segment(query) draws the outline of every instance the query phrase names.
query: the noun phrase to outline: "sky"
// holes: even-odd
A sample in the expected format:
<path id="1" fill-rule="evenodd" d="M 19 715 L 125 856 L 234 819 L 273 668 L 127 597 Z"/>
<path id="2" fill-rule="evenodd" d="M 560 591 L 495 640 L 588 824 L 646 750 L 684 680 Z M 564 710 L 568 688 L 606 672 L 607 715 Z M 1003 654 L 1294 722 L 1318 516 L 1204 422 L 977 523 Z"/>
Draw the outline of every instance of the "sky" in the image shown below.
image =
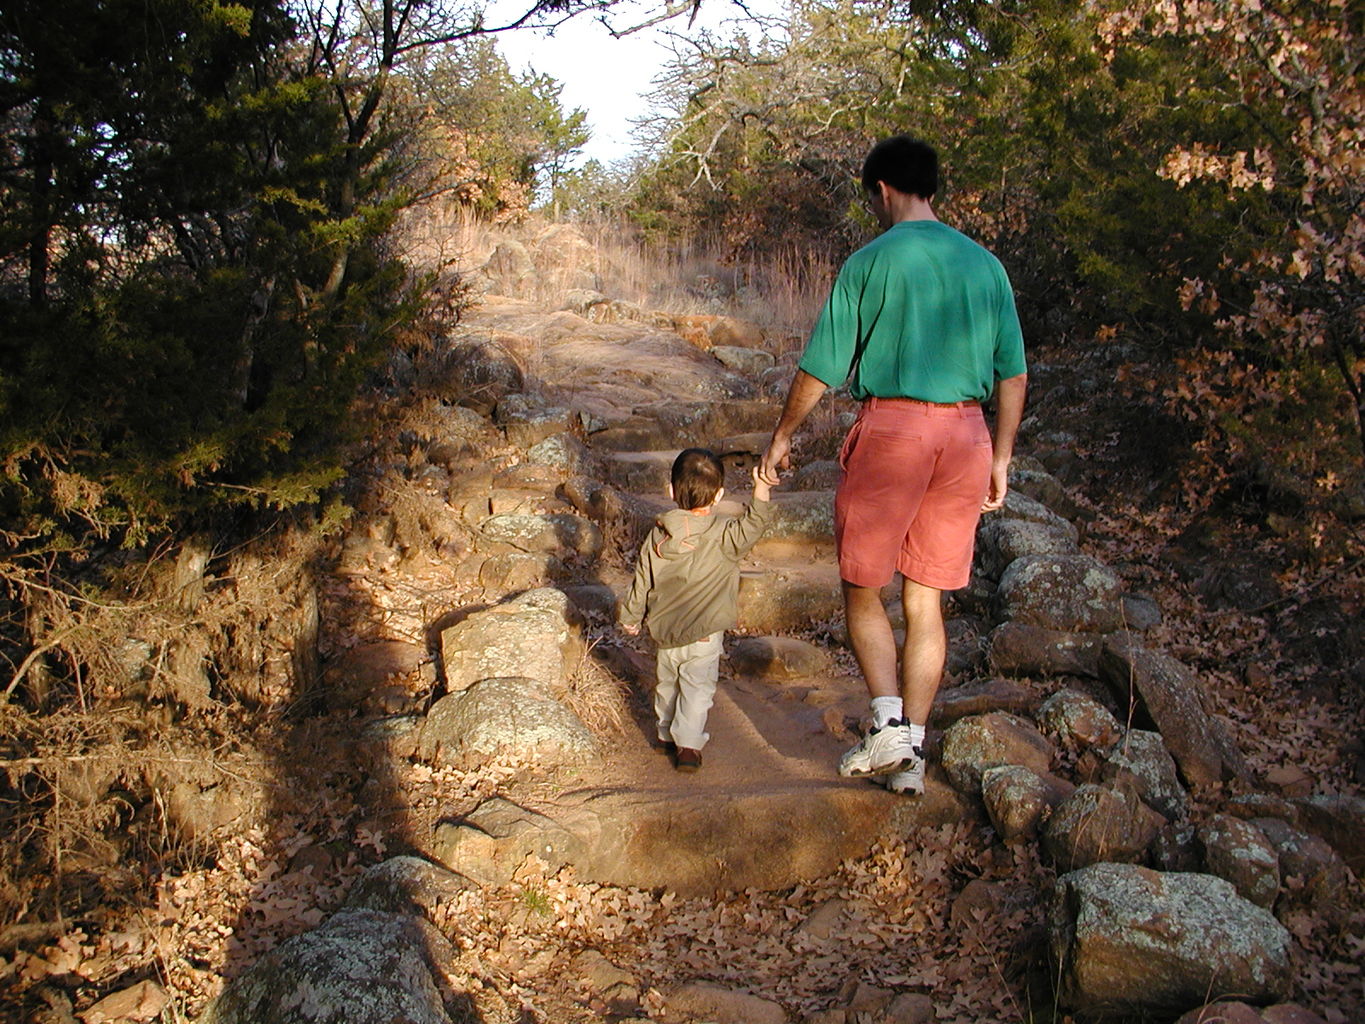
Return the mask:
<path id="1" fill-rule="evenodd" d="M 633 150 L 630 120 L 648 112 L 651 82 L 671 55 L 667 45 L 668 32 L 689 33 L 685 15 L 658 26 L 616 39 L 592 16 L 573 17 L 551 35 L 525 30 L 500 33 L 496 40 L 500 51 L 515 71 L 529 68 L 550 75 L 563 84 L 561 103 L 566 112 L 582 107 L 587 113 L 593 136 L 583 150 L 583 159 L 595 159 L 605 164 L 629 157 Z M 730 35 L 735 18 L 744 14 L 727 0 L 704 0 L 691 31 L 704 28 L 721 35 Z M 748 3 L 749 9 L 777 13 L 784 7 L 782 0 L 759 0 Z M 492 9 L 525 10 L 520 5 L 504 0 Z M 620 28 L 634 24 L 623 10 L 614 23 Z M 646 10 L 650 5 L 630 6 L 629 10 Z"/>

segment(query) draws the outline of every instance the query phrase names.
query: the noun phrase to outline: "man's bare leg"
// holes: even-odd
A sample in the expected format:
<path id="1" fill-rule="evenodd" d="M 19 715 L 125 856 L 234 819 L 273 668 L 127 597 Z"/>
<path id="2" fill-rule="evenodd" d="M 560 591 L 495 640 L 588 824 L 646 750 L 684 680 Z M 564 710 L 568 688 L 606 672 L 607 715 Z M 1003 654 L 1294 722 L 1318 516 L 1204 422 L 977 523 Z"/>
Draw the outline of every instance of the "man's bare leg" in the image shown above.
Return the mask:
<path id="1" fill-rule="evenodd" d="M 881 598 L 880 588 L 859 587 L 843 580 L 842 585 L 847 625 L 852 648 L 864 678 L 870 697 L 895 697 L 901 694 L 896 668 L 897 652 L 891 625 Z"/>
<path id="2" fill-rule="evenodd" d="M 918 763 L 917 741 L 912 729 L 902 719 L 896 646 L 889 619 L 881 600 L 880 589 L 856 586 L 844 581 L 843 592 L 850 640 L 872 700 L 873 726 L 840 760 L 839 775 L 849 777 L 887 775 Z"/>
<path id="3" fill-rule="evenodd" d="M 906 636 L 902 662 L 901 679 L 905 718 L 914 725 L 923 726 L 927 724 L 935 696 L 941 683 L 946 657 L 947 645 L 940 590 L 905 579 L 902 588 L 902 600 L 906 621 Z"/>

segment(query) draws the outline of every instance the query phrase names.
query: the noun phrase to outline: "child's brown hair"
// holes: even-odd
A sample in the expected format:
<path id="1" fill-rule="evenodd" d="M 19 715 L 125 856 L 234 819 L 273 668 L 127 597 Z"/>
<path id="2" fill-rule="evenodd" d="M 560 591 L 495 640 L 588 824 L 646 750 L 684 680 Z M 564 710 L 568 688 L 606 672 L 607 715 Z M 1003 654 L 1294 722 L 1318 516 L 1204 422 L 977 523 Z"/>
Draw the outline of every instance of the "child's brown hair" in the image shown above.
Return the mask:
<path id="1" fill-rule="evenodd" d="M 724 484 L 724 465 L 712 451 L 700 448 L 689 448 L 682 451 L 674 461 L 671 472 L 672 493 L 677 504 L 684 509 L 696 509 L 710 507 Z"/>

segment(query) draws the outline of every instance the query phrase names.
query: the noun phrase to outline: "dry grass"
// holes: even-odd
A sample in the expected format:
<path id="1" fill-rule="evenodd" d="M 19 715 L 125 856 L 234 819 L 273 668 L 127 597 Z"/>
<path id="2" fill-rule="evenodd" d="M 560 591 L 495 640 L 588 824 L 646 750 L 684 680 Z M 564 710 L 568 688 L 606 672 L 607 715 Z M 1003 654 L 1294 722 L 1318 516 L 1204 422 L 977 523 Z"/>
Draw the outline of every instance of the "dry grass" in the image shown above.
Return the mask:
<path id="1" fill-rule="evenodd" d="M 592 656 L 591 645 L 583 645 L 562 686 L 555 689 L 554 696 L 567 707 L 599 738 L 607 739 L 621 735 L 630 716 L 628 701 L 630 687 L 610 673 Z"/>
<path id="2" fill-rule="evenodd" d="M 763 325 L 778 343 L 774 346 L 781 355 L 797 348 L 817 316 L 837 269 L 827 258 L 788 246 L 766 260 L 735 261 L 719 244 L 695 236 L 665 242 L 648 242 L 631 226 L 615 220 L 574 222 L 571 226 L 593 250 L 591 271 L 596 275 L 597 289 L 609 298 L 632 303 L 644 309 L 676 315 L 731 315 Z M 419 266 L 433 268 L 450 266 L 466 276 L 484 265 L 502 241 L 517 241 L 534 251 L 537 240 L 557 225 L 534 216 L 514 225 L 489 223 L 467 211 L 434 206 L 410 214 L 402 230 L 402 250 Z M 562 305 L 567 289 L 550 280 L 537 279 L 516 296 L 555 308 Z"/>
<path id="3" fill-rule="evenodd" d="M 784 337 L 789 347 L 778 354 L 786 354 L 797 349 L 814 324 L 836 275 L 838 268 L 825 256 L 788 247 L 780 250 L 764 263 L 750 263 L 745 274 L 752 283 L 745 315 Z"/>

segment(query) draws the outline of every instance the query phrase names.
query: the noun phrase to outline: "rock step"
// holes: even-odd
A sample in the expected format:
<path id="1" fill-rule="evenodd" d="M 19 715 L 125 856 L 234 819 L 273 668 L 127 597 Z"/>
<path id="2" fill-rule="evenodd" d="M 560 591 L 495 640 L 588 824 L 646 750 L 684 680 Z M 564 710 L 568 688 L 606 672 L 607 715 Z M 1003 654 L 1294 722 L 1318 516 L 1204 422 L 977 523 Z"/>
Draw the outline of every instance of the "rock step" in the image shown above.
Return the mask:
<path id="1" fill-rule="evenodd" d="M 666 494 L 673 462 L 682 449 L 677 448 L 637 451 L 631 450 L 607 450 L 604 466 L 606 481 L 621 489 L 637 493 Z M 761 456 L 770 437 L 769 433 L 747 433 L 717 439 L 706 445 L 720 456 L 727 470 L 725 486 L 734 494 L 748 489 L 751 470 Z"/>
<path id="2" fill-rule="evenodd" d="M 507 873 L 530 851 L 574 866 L 580 877 L 602 883 L 672 891 L 686 897 L 751 887 L 776 891 L 828 873 L 846 858 L 865 856 L 877 841 L 919 825 L 937 825 L 980 814 L 939 776 L 930 777 L 926 794 L 915 799 L 892 794 L 870 781 L 843 779 L 836 774 L 838 758 L 856 738 L 846 728 L 866 706 L 860 683 L 847 677 L 816 677 L 777 685 L 742 679 L 723 679 L 707 724 L 711 736 L 700 772 L 680 774 L 655 742 L 649 710 L 642 706 L 588 787 L 556 793 L 552 806 L 525 808 L 540 825 L 538 834 L 510 828 L 502 838 L 444 850 L 441 857 L 452 870 L 476 876 L 499 860 Z"/>
<path id="3" fill-rule="evenodd" d="M 742 566 L 739 584 L 738 630 L 762 634 L 783 633 L 807 628 L 816 623 L 842 617 L 843 605 L 839 569 L 827 552 L 817 545 L 771 539 L 763 541 Z"/>
<path id="4" fill-rule="evenodd" d="M 589 439 L 593 448 L 599 451 L 622 451 L 641 452 L 697 445 L 719 450 L 738 448 L 753 450 L 758 442 L 752 439 L 766 431 L 769 437 L 781 409 L 776 402 L 764 399 L 730 398 L 718 401 L 714 400 L 689 401 L 673 398 L 649 407 L 637 407 L 631 415 L 591 434 Z M 728 445 L 721 443 L 744 436 L 751 439 L 736 445 Z M 662 386 L 659 393 L 669 393 Z"/>
<path id="5" fill-rule="evenodd" d="M 823 784 L 773 786 L 747 793 L 636 788 L 576 794 L 582 801 L 576 806 L 559 805 L 558 822 L 583 840 L 585 849 L 573 862 L 580 876 L 601 883 L 672 891 L 686 897 L 747 888 L 778 891 L 827 874 L 846 859 L 866 856 L 875 842 L 919 825 L 941 825 L 971 815 L 958 794 L 945 784 L 932 780 L 925 795 L 914 799 L 894 795 L 867 781 L 839 780 Z"/>

